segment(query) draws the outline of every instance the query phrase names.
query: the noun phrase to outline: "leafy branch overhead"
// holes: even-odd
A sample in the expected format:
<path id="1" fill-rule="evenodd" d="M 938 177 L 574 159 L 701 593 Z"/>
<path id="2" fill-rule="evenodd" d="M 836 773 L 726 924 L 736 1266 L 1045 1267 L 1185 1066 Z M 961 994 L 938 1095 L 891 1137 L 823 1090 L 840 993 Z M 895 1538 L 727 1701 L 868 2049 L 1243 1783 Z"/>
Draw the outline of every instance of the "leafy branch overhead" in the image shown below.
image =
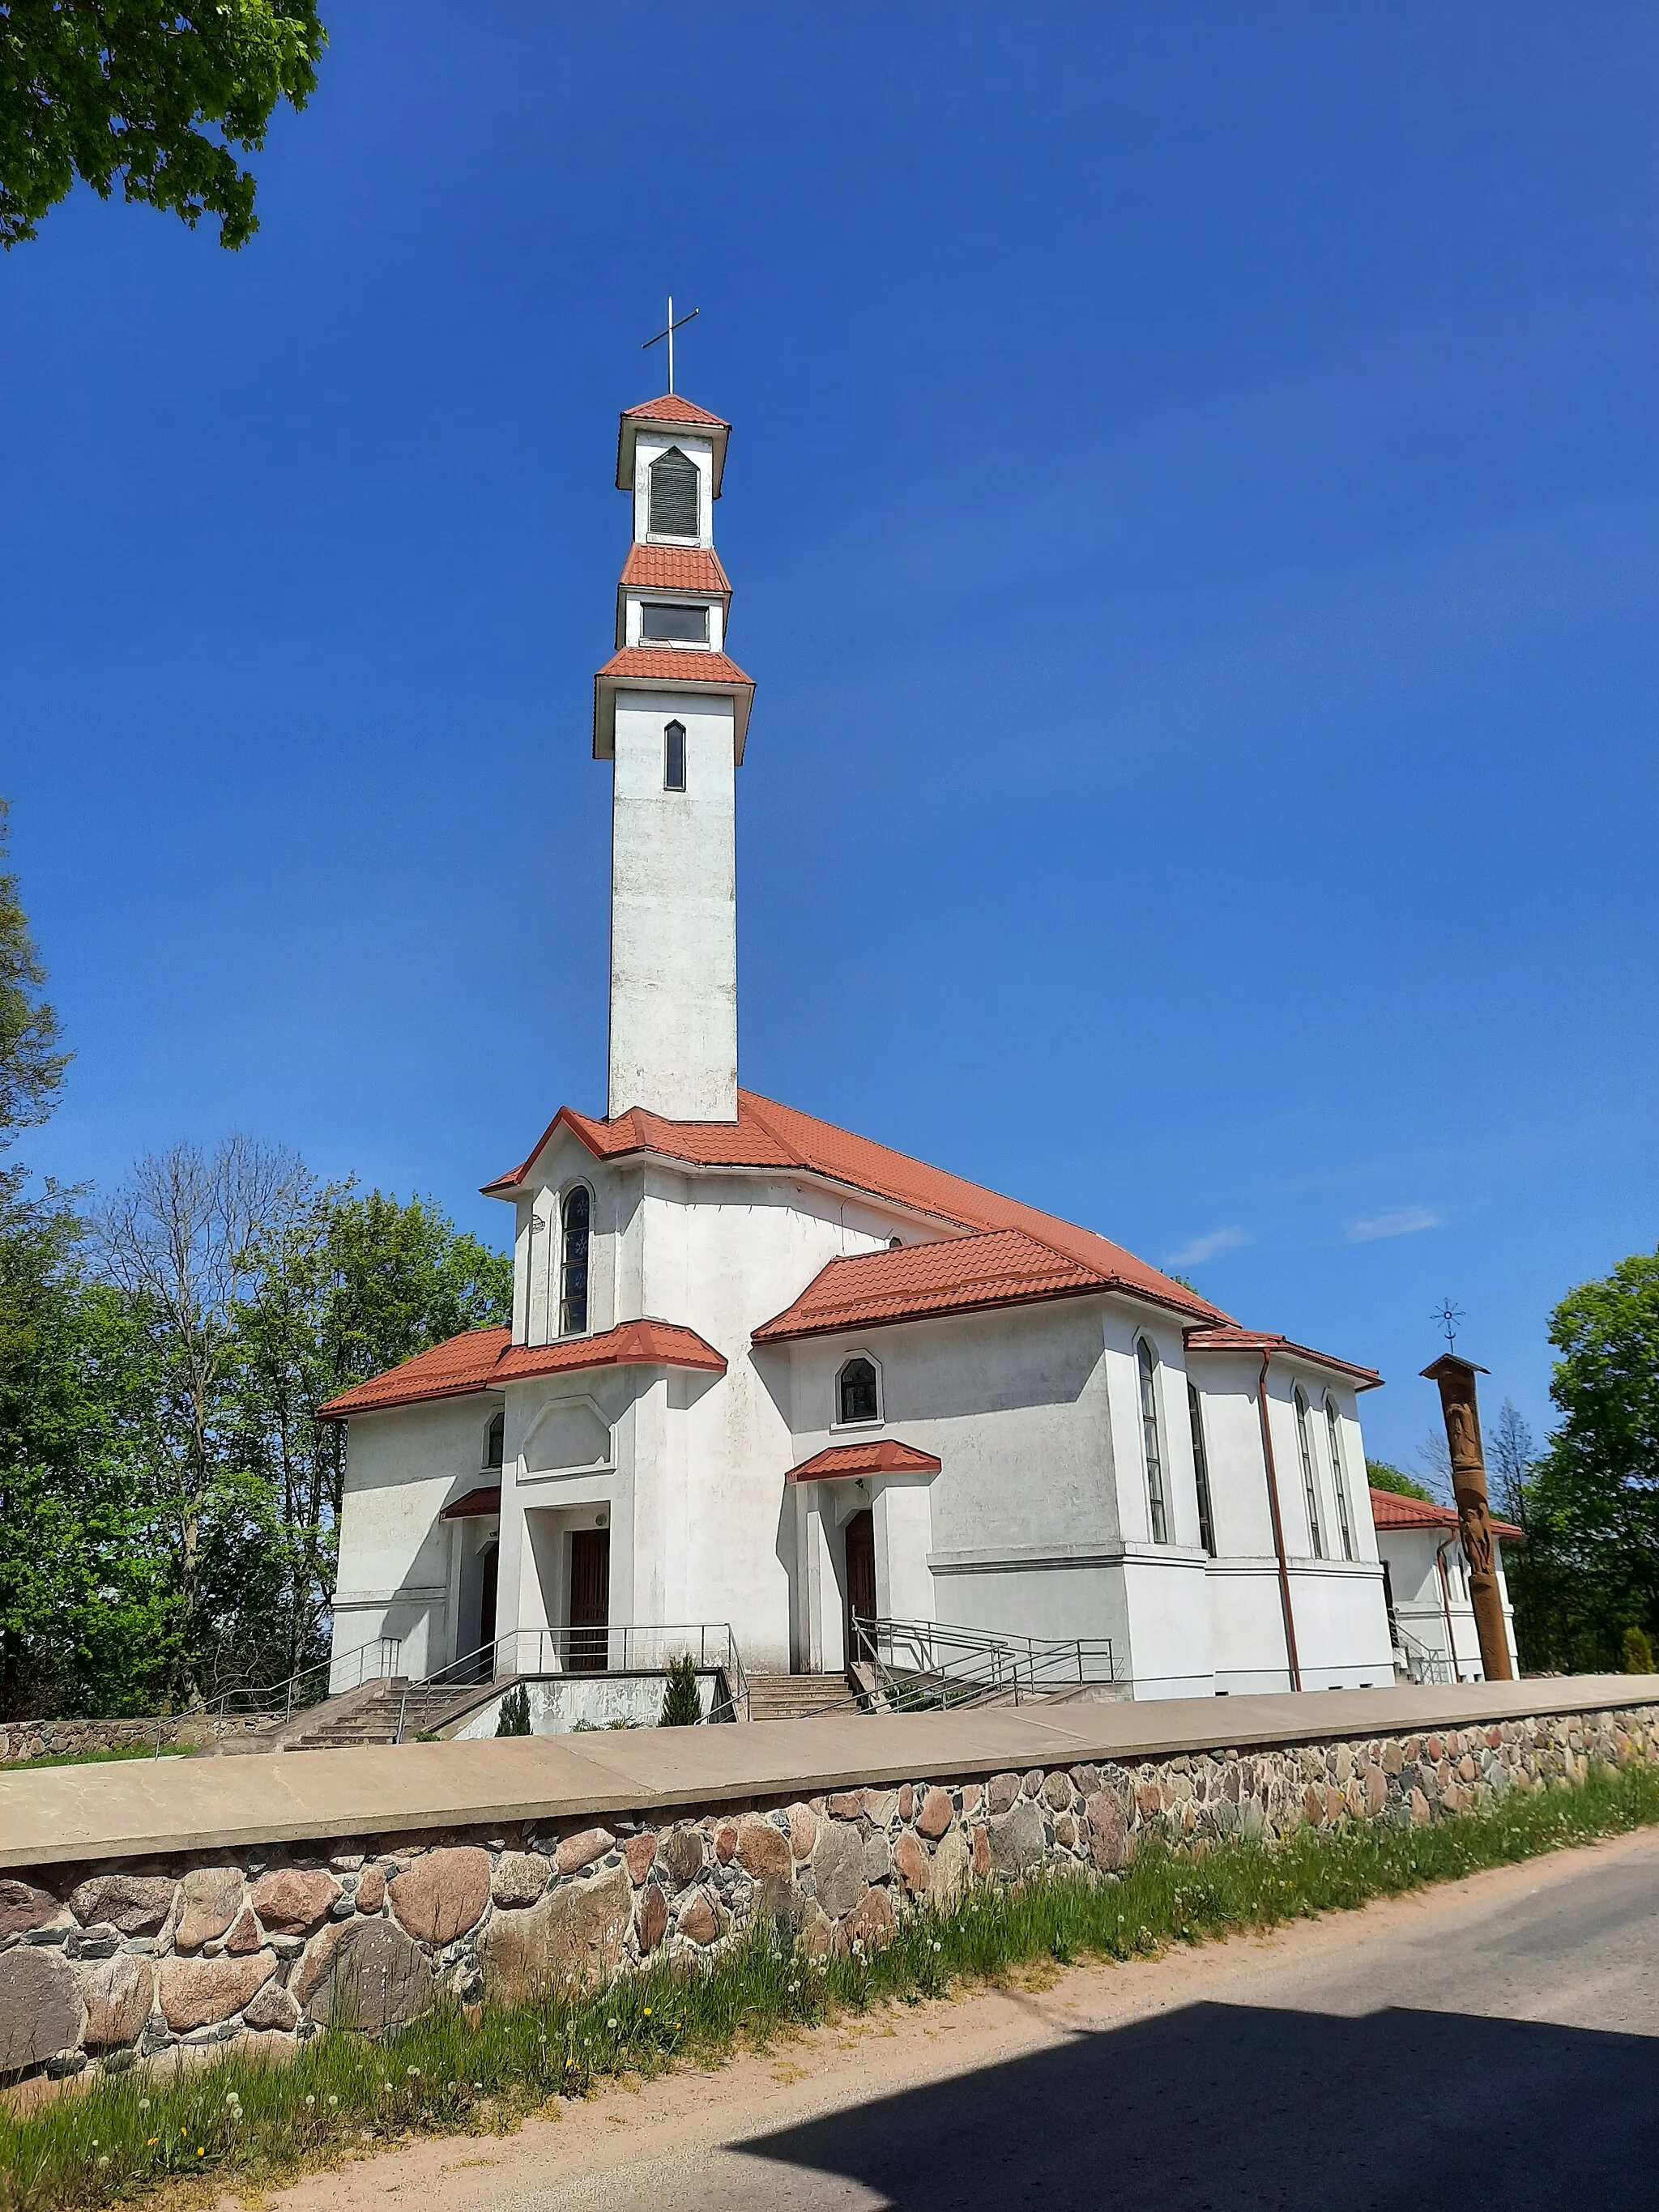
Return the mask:
<path id="1" fill-rule="evenodd" d="M 169 210 L 193 228 L 204 215 L 218 218 L 221 246 L 239 249 L 256 230 L 255 179 L 236 155 L 262 149 L 272 114 L 283 99 L 301 109 L 316 85 L 316 65 L 327 40 L 313 0 L 201 0 L 180 6 L 169 0 L 0 0 L 0 243 L 8 248 L 36 236 L 40 220 L 82 179 L 106 199 L 119 179 L 126 201 Z"/>

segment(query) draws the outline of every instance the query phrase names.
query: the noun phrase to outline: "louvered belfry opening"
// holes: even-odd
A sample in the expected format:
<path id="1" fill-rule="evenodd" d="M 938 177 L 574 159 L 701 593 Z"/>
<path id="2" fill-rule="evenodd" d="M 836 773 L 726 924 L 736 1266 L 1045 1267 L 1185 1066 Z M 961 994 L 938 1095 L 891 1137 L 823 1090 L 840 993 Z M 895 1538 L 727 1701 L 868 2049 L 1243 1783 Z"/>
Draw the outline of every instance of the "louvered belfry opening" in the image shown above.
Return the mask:
<path id="1" fill-rule="evenodd" d="M 671 447 L 653 463 L 650 469 L 649 532 L 652 536 L 696 539 L 699 533 L 699 496 L 698 473 L 696 465 L 678 447 Z"/>

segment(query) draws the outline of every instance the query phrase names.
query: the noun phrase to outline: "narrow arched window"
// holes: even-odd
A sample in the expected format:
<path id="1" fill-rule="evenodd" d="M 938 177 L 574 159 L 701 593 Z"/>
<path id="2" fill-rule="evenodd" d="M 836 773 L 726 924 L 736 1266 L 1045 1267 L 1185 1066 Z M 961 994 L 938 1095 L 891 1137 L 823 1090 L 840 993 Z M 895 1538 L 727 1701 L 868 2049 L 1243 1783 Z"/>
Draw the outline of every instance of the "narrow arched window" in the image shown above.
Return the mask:
<path id="1" fill-rule="evenodd" d="M 1345 1465 L 1341 1443 L 1340 1414 L 1334 1401 L 1328 1393 L 1324 1405 L 1332 1471 L 1344 1559 L 1352 1560 L 1356 1556 Z"/>
<path id="2" fill-rule="evenodd" d="M 844 1363 L 837 1379 L 838 1420 L 843 1424 L 873 1421 L 879 1418 L 877 1370 L 869 1358 L 856 1357 Z"/>
<path id="3" fill-rule="evenodd" d="M 577 1185 L 566 1194 L 562 1209 L 562 1243 L 561 1282 L 560 1334 L 566 1336 L 584 1334 L 588 1327 L 588 1282 L 592 1198 L 586 1186 Z"/>
<path id="4" fill-rule="evenodd" d="M 1213 1557 L 1217 1553 L 1206 1443 L 1200 1397 L 1194 1384 L 1188 1382 L 1188 1401 L 1192 1440 L 1199 1516 L 1200 1541 L 1206 1552 Z"/>
<path id="5" fill-rule="evenodd" d="M 677 720 L 669 721 L 665 729 L 664 787 L 667 791 L 684 792 L 686 788 L 686 730 L 682 723 Z"/>
<path id="6" fill-rule="evenodd" d="M 500 1473 L 503 1465 L 504 1446 L 504 1412 L 497 1412 L 491 1419 L 487 1429 L 483 1460 L 483 1471 Z"/>
<path id="7" fill-rule="evenodd" d="M 649 535 L 695 539 L 699 535 L 699 473 L 695 463 L 678 447 L 670 447 L 651 465 L 649 474 Z"/>
<path id="8" fill-rule="evenodd" d="M 1156 1356 L 1148 1340 L 1141 1337 L 1137 1344 L 1140 1412 L 1152 1540 L 1161 1544 L 1169 1541 L 1164 1461 L 1158 1413 Z"/>
<path id="9" fill-rule="evenodd" d="M 1322 1559 L 1324 1554 L 1308 1401 L 1299 1384 L 1293 1394 L 1297 1433 L 1313 1558 Z"/>

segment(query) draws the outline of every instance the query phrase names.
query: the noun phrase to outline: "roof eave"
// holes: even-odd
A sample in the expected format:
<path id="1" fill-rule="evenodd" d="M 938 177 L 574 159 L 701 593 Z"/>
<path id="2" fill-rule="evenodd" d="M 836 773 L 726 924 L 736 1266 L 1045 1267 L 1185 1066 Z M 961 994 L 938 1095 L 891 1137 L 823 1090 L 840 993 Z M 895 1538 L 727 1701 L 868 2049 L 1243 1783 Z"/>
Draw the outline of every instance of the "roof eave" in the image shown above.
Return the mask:
<path id="1" fill-rule="evenodd" d="M 708 443 L 713 449 L 713 497 L 721 497 L 724 465 L 730 431 L 726 424 L 678 423 L 667 417 L 639 417 L 623 414 L 620 420 L 616 488 L 630 493 L 634 490 L 635 456 L 638 433 L 642 429 L 672 437 L 680 435 Z"/>
<path id="2" fill-rule="evenodd" d="M 734 766 L 742 766 L 755 686 L 752 682 L 740 684 L 731 681 L 610 675 L 601 672 L 595 676 L 592 757 L 597 760 L 614 760 L 616 701 L 618 691 L 664 692 L 688 691 L 697 695 L 726 696 L 732 700 Z"/>

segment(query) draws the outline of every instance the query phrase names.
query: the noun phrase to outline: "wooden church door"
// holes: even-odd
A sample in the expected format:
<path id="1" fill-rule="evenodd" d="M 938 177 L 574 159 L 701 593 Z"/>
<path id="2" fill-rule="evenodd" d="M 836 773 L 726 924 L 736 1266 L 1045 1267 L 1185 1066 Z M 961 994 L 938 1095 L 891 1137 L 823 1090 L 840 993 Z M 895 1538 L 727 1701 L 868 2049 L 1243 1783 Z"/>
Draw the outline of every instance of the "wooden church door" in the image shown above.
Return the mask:
<path id="1" fill-rule="evenodd" d="M 568 1664 L 573 1672 L 605 1671 L 607 1656 L 609 1608 L 609 1528 L 574 1530 L 571 1537 L 570 1636 Z"/>
<path id="2" fill-rule="evenodd" d="M 845 1532 L 848 1622 L 847 1647 L 850 1659 L 863 1660 L 873 1656 L 868 1634 L 860 1634 L 852 1627 L 854 1620 L 872 1620 L 877 1613 L 875 1541 L 872 1511 L 866 1508 L 854 1514 L 847 1523 Z"/>

